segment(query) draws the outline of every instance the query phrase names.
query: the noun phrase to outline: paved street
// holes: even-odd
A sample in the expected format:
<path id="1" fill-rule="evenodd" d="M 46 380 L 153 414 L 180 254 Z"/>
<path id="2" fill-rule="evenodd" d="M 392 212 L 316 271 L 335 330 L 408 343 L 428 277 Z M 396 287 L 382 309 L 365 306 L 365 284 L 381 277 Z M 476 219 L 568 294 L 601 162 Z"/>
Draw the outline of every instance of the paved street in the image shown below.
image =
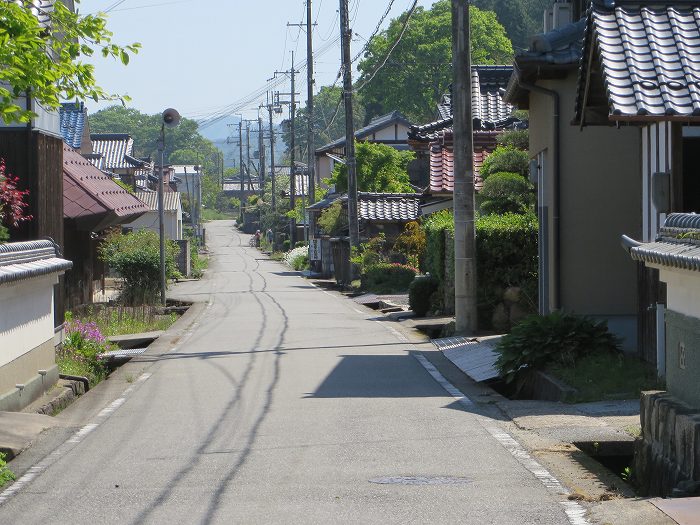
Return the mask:
<path id="1" fill-rule="evenodd" d="M 237 233 L 230 222 L 222 221 L 207 225 L 207 240 L 213 256 L 205 280 L 177 285 L 173 295 L 209 303 L 186 340 L 147 367 L 148 376 L 134 379 L 122 405 L 113 405 L 114 411 L 0 507 L 0 524 L 135 523 L 356 523 L 577 524 L 568 518 L 554 480 L 540 480 L 526 466 L 527 458 L 516 459 L 518 447 L 498 432 L 498 423 L 477 416 L 444 389 L 417 359 L 418 349 L 352 301 L 320 290 L 248 246 L 248 237 Z M 436 476 L 443 484 L 415 485 L 375 483 L 396 476 Z"/>

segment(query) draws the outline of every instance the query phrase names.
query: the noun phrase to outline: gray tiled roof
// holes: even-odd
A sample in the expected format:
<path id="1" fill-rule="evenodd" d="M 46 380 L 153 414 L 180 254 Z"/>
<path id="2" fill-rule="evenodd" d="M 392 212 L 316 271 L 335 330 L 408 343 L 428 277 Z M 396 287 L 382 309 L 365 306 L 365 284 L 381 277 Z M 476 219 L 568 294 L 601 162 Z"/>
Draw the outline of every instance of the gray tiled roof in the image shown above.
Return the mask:
<path id="1" fill-rule="evenodd" d="M 74 103 L 62 103 L 60 110 L 60 131 L 64 141 L 67 145 L 75 149 L 80 149 L 82 140 L 86 117 L 84 107 L 82 103 L 78 104 Z"/>
<path id="2" fill-rule="evenodd" d="M 58 248 L 51 240 L 34 241 L 0 244 L 0 284 L 8 283 L 54 273 L 62 273 L 72 267 L 72 262 L 61 258 Z"/>
<path id="3" fill-rule="evenodd" d="M 133 156 L 133 139 L 128 134 L 120 133 L 114 133 L 112 134 L 91 134 L 91 139 L 94 153 L 102 155 L 101 161 L 96 160 L 92 163 L 101 169 L 113 171 L 114 170 L 142 167 L 146 164 Z"/>
<path id="4" fill-rule="evenodd" d="M 576 114 L 577 121 L 581 118 L 586 94 L 594 80 L 596 67 L 592 68 L 593 74 L 587 76 L 592 45 L 594 66 L 600 65 L 605 94 L 611 119 L 664 120 L 675 117 L 686 119 L 700 116 L 700 2 L 688 0 L 660 0 L 653 2 L 622 0 L 593 0 L 588 17 L 578 90 Z"/>
<path id="5" fill-rule="evenodd" d="M 659 237 L 655 242 L 641 243 L 630 247 L 630 255 L 634 260 L 676 268 L 700 271 L 700 214 L 691 213 L 672 213 L 667 218 L 664 224 L 659 231 Z"/>
<path id="6" fill-rule="evenodd" d="M 163 211 L 176 211 L 181 209 L 181 204 L 180 193 L 176 192 L 166 191 L 163 194 L 164 204 Z M 133 194 L 148 207 L 152 211 L 158 211 L 158 203 L 157 192 L 138 191 Z"/>
<path id="7" fill-rule="evenodd" d="M 410 123 L 404 115 L 397 111 L 394 111 L 385 115 L 374 118 L 368 125 L 355 131 L 355 136 L 357 140 L 361 140 L 387 127 L 396 124 L 401 124 L 409 128 Z M 321 153 L 345 146 L 345 136 L 317 149 L 316 152 Z"/>
<path id="8" fill-rule="evenodd" d="M 360 192 L 358 195 L 358 215 L 360 219 L 372 221 L 381 221 L 404 222 L 417 220 L 419 214 L 421 194 L 379 193 L 368 193 Z"/>

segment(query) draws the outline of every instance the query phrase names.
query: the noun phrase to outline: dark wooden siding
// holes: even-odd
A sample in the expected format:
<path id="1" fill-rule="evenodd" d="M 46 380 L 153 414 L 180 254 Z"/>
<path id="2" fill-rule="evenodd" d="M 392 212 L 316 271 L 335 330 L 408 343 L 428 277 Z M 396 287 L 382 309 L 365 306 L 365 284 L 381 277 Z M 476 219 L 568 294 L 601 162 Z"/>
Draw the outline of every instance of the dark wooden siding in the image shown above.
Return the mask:
<path id="1" fill-rule="evenodd" d="M 7 171 L 20 178 L 20 188 L 30 190 L 27 200 L 29 207 L 26 212 L 34 216 L 32 220 L 23 224 L 19 230 L 11 232 L 11 240 L 29 240 L 49 237 L 63 247 L 63 179 L 62 175 L 63 153 L 63 143 L 61 139 L 26 129 L 2 129 L 0 133 L 0 156 L 6 161 Z"/>

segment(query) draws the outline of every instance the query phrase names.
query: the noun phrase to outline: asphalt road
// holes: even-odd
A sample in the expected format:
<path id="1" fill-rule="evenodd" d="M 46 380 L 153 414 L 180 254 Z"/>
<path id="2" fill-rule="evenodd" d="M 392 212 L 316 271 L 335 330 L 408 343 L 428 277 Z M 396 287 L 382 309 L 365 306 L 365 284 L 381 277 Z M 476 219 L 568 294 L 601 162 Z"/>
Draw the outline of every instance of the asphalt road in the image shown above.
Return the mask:
<path id="1" fill-rule="evenodd" d="M 122 405 L 112 407 L 88 432 L 0 506 L 1 524 L 56 524 L 349 523 L 567 524 L 563 497 L 526 469 L 526 460 L 493 436 L 498 423 L 476 415 L 439 385 L 415 357 L 419 350 L 383 323 L 371 320 L 373 313 L 342 297 L 324 292 L 247 246 L 247 237 L 234 231 L 230 222 L 209 223 L 206 234 L 213 257 L 205 280 L 180 284 L 173 294 L 209 303 L 187 340 L 149 366 L 148 375 L 133 381 Z M 402 477 L 431 479 L 442 484 L 376 483 Z"/>

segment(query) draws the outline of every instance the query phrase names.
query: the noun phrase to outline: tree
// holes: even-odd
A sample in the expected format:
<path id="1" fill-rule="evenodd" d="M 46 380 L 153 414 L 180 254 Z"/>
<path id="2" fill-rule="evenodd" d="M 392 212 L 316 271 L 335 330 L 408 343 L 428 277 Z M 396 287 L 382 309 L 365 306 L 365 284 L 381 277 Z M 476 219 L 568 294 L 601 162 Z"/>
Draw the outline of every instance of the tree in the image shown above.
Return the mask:
<path id="1" fill-rule="evenodd" d="M 27 190 L 22 190 L 18 189 L 19 178 L 6 172 L 6 167 L 3 159 L 0 158 L 0 243 L 9 239 L 9 228 L 16 228 L 21 223 L 32 219 L 32 217 L 25 214 L 25 209 L 28 205 L 24 199 L 30 192 Z"/>
<path id="2" fill-rule="evenodd" d="M 357 67 L 361 74 L 357 84 L 366 107 L 366 120 L 398 109 L 414 122 L 430 120 L 435 115 L 435 105 L 448 88 L 452 79 L 451 63 L 452 49 L 450 0 L 439 0 L 429 9 L 417 8 L 409 21 L 406 32 L 385 65 L 380 68 L 389 50 L 401 33 L 407 13 L 391 21 L 388 28 L 371 38 L 364 56 Z M 493 12 L 470 7 L 471 23 L 472 59 L 474 64 L 508 64 L 512 62 L 513 53 L 511 44 Z"/>
<path id="3" fill-rule="evenodd" d="M 104 14 L 82 15 L 74 13 L 59 1 L 53 3 L 50 11 L 35 7 L 36 2 L 22 1 L 1 1 L 0 6 L 0 113 L 5 123 L 18 122 L 29 122 L 35 113 L 17 104 L 17 99 L 28 94 L 45 108 L 58 109 L 61 99 L 128 100 L 128 97 L 109 94 L 96 84 L 93 65 L 80 62 L 80 56 L 91 56 L 96 50 L 104 57 L 112 57 L 127 65 L 131 53 L 136 53 L 141 45 L 135 43 L 121 47 L 112 42 L 112 34 L 107 28 Z"/>
<path id="4" fill-rule="evenodd" d="M 416 157 L 412 151 L 399 151 L 385 144 L 356 141 L 357 181 L 358 191 L 370 192 L 413 193 L 414 191 L 410 184 L 407 170 L 408 164 Z M 345 165 L 337 164 L 328 182 L 335 185 L 336 191 L 341 192 L 347 191 L 347 170 Z"/>
<path id="5" fill-rule="evenodd" d="M 90 128 L 92 133 L 128 133 L 134 140 L 134 156 L 141 158 L 156 158 L 162 117 L 160 113 L 149 115 L 132 108 L 127 108 L 114 105 L 90 115 Z M 197 122 L 183 117 L 180 124 L 174 128 L 166 130 L 165 153 L 166 163 L 199 164 L 210 170 L 214 170 L 216 163 L 215 158 L 218 151 L 214 144 L 199 133 Z"/>
<path id="6" fill-rule="evenodd" d="M 483 188 L 477 196 L 480 203 L 480 210 L 484 215 L 512 213 L 522 214 L 533 211 L 533 206 L 535 202 L 535 197 L 532 184 L 524 177 L 518 173 L 498 172 L 490 175 L 484 182 Z"/>
<path id="7" fill-rule="evenodd" d="M 485 181 L 491 174 L 499 172 L 506 172 L 517 173 L 523 176 L 527 176 L 529 171 L 529 160 L 528 153 L 512 146 L 498 146 L 484 161 L 483 165 L 479 173 Z"/>
<path id="8" fill-rule="evenodd" d="M 473 4 L 481 9 L 494 11 L 499 21 L 505 28 L 509 37 L 513 43 L 514 49 L 527 49 L 529 45 L 529 40 L 531 36 L 542 32 L 542 17 L 545 9 L 551 7 L 553 0 L 474 0 Z"/>

